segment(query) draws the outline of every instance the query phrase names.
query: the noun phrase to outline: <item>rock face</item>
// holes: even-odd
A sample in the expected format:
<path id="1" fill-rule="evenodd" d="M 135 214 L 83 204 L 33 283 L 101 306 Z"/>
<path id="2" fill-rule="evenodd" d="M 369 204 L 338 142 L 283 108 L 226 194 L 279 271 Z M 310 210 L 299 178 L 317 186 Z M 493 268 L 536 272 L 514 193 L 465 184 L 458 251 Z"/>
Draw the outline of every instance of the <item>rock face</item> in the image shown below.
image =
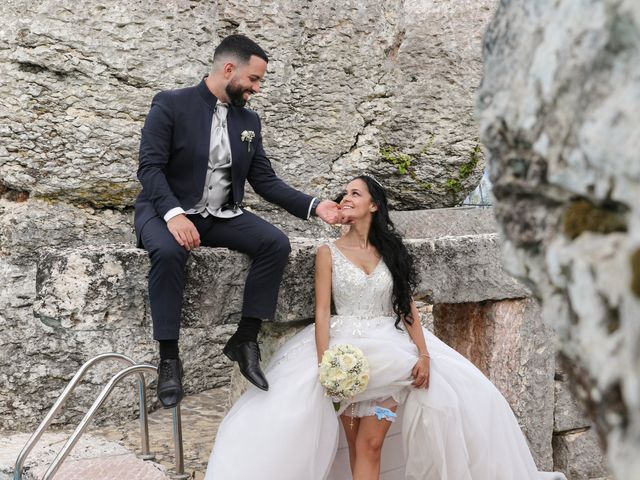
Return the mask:
<path id="1" fill-rule="evenodd" d="M 393 0 L 340 1 L 268 0 L 250 8 L 243 1 L 207 2 L 180 0 L 126 4 L 113 0 L 102 2 L 88 0 L 74 5 L 54 0 L 34 3 L 28 0 L 6 0 L 0 8 L 0 63 L 3 73 L 0 113 L 0 178 L 4 186 L 39 197 L 120 209 L 131 206 L 140 186 L 135 177 L 140 129 L 155 92 L 196 84 L 208 72 L 215 44 L 229 33 L 244 33 L 256 39 L 272 57 L 263 91 L 251 104 L 262 115 L 266 147 L 279 174 L 294 186 L 323 196 L 334 196 L 349 178 L 366 169 L 388 182 L 396 208 L 410 209 L 456 205 L 475 187 L 481 175 L 483 162 L 473 111 L 473 95 L 481 73 L 480 44 L 493 2 L 488 0 L 443 4 Z M 246 203 L 266 208 L 251 195 Z"/>
<path id="2" fill-rule="evenodd" d="M 539 305 L 532 299 L 515 299 L 477 303 L 441 304 L 434 305 L 434 334 L 473 362 L 492 381 L 505 397 L 514 411 L 525 434 L 539 470 L 549 471 L 553 470 L 552 436 L 554 424 L 554 395 L 555 351 L 551 330 L 542 323 Z"/>
<path id="3" fill-rule="evenodd" d="M 590 2 L 574 0 L 542 1 L 502 1 L 486 35 L 484 48 L 485 72 L 478 98 L 482 140 L 489 155 L 497 217 L 506 238 L 506 257 L 509 271 L 527 283 L 542 301 L 545 320 L 558 331 L 563 362 L 576 392 L 606 446 L 608 463 L 616 479 L 636 478 L 640 469 L 640 385 L 638 381 L 640 326 L 640 176 L 638 124 L 640 120 L 640 3 L 631 0 Z M 574 446 L 583 441 L 576 436 Z"/>
<path id="4" fill-rule="evenodd" d="M 62 203 L 30 199 L 22 202 L 15 202 L 0 198 L 0 255 L 22 264 L 30 263 L 36 260 L 44 248 L 67 248 L 84 244 L 101 245 L 116 243 L 135 243 L 132 214 L 114 210 L 93 208 Z"/>

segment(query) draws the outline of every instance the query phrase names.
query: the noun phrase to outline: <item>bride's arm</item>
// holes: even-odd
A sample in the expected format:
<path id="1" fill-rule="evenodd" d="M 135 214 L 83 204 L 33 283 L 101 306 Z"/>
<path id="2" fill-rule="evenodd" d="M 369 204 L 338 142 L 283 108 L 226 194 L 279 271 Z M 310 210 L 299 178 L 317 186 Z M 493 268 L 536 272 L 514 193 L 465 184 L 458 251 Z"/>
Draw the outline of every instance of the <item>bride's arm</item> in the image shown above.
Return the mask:
<path id="1" fill-rule="evenodd" d="M 322 245 L 317 250 L 315 262 L 315 335 L 318 363 L 320 363 L 323 353 L 329 346 L 329 327 L 331 296 L 331 267 L 331 253 L 329 249 L 326 245 Z"/>
<path id="2" fill-rule="evenodd" d="M 410 325 L 405 321 L 403 322 L 408 333 L 418 350 L 418 360 L 412 372 L 414 379 L 413 386 L 427 388 L 429 383 L 429 375 L 430 359 L 422 327 L 420 321 L 420 316 L 414 301 L 411 301 L 411 316 L 413 321 Z"/>

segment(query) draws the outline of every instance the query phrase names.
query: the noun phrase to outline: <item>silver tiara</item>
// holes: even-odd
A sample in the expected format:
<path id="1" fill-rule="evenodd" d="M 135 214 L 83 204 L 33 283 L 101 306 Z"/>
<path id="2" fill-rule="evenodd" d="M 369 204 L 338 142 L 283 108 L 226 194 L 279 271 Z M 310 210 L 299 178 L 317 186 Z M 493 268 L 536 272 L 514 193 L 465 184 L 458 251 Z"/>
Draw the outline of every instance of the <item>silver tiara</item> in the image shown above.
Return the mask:
<path id="1" fill-rule="evenodd" d="M 363 174 L 370 178 L 380 187 L 384 190 L 384 188 L 380 181 L 378 181 L 378 180 L 373 174 L 369 173 L 367 173 Z"/>

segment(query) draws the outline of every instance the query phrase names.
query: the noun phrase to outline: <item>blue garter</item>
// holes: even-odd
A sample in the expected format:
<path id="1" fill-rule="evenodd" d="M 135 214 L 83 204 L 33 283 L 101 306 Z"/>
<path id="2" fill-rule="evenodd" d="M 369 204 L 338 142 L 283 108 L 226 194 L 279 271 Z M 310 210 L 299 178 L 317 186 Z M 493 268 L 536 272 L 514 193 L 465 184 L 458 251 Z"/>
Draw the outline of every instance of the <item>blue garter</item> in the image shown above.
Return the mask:
<path id="1" fill-rule="evenodd" d="M 374 408 L 374 413 L 378 420 L 382 420 L 384 419 L 389 421 L 392 422 L 396 419 L 397 416 L 394 412 L 389 409 L 378 406 L 377 406 L 375 407 Z"/>

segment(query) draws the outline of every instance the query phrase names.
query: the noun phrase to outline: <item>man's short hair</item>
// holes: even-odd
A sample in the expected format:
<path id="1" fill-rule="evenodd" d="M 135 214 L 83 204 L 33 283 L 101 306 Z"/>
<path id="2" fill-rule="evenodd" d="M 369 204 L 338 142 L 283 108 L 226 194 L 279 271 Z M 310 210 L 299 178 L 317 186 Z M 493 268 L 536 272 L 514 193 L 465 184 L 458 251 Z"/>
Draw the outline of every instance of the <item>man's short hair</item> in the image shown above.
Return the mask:
<path id="1" fill-rule="evenodd" d="M 217 60 L 230 56 L 237 59 L 243 63 L 248 63 L 252 55 L 257 56 L 267 62 L 269 61 L 268 57 L 264 50 L 252 40 L 243 35 L 237 34 L 227 36 L 223 39 L 215 50 L 213 60 L 215 64 Z"/>

